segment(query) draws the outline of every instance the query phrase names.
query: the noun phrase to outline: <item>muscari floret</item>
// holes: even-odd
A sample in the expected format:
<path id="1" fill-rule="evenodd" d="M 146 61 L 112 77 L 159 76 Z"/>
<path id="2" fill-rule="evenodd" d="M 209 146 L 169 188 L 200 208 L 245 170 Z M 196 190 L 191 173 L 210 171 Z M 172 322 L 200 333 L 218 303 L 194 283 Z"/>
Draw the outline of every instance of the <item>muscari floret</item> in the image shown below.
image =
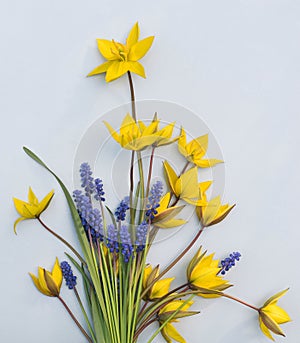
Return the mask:
<path id="1" fill-rule="evenodd" d="M 228 257 L 221 261 L 221 268 L 222 268 L 220 272 L 223 275 L 225 275 L 226 272 L 234 266 L 235 266 L 235 262 L 240 260 L 241 254 L 238 252 L 234 252 L 230 254 L 229 257 Z"/>
<path id="2" fill-rule="evenodd" d="M 156 209 L 160 206 L 160 201 L 163 191 L 163 185 L 161 181 L 156 181 L 158 182 L 154 183 L 150 190 L 150 195 L 148 198 L 148 202 L 147 207 L 146 216 L 150 218 L 150 220 L 154 219 L 154 216 L 158 213 Z"/>

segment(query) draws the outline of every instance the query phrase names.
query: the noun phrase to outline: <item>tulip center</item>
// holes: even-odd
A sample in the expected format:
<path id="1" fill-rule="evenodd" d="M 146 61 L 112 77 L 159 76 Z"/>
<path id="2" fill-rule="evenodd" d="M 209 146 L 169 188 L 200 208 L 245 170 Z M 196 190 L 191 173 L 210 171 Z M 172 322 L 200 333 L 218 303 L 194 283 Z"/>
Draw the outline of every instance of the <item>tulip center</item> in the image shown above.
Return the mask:
<path id="1" fill-rule="evenodd" d="M 128 49 L 123 44 L 115 42 L 116 41 L 112 40 L 114 47 L 114 49 L 111 49 L 111 51 L 113 54 L 117 56 L 120 61 L 127 61 L 128 53 Z"/>

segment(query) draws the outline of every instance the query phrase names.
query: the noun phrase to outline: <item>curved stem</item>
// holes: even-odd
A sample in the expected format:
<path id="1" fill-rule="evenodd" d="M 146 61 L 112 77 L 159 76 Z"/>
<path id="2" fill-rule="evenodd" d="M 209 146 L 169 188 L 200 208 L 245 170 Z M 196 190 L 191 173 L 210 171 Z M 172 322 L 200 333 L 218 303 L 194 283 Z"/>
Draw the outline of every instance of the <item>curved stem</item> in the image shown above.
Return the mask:
<path id="1" fill-rule="evenodd" d="M 172 268 L 179 262 L 182 258 L 192 247 L 198 239 L 203 231 L 205 227 L 201 227 L 200 229 L 187 247 L 169 264 L 150 284 L 144 291 L 141 296 L 143 297 L 152 286 L 161 278 Z"/>
<path id="2" fill-rule="evenodd" d="M 223 293 L 222 296 L 230 299 L 240 303 L 246 306 L 259 312 L 259 308 L 256 307 L 250 304 L 245 302 L 246 301 L 242 301 L 242 300 L 232 296 L 228 294 Z"/>
<path id="3" fill-rule="evenodd" d="M 153 323 L 157 321 L 156 317 L 155 319 L 154 317 L 153 319 L 145 323 L 141 326 L 139 328 L 135 333 L 134 335 L 133 342 L 137 341 L 136 340 L 143 330 L 144 330 Z"/>
<path id="4" fill-rule="evenodd" d="M 69 248 L 78 258 L 85 266 L 86 264 L 86 263 L 83 258 L 71 244 L 69 243 L 62 237 L 51 229 L 42 221 L 40 217 L 37 217 L 37 219 L 44 228 L 54 236 L 57 238 Z"/>
<path id="5" fill-rule="evenodd" d="M 61 302 L 73 320 L 78 327 L 86 338 L 88 342 L 93 343 L 92 339 L 91 339 L 87 333 L 78 321 L 68 306 L 63 299 L 59 296 L 58 297 L 58 298 Z"/>

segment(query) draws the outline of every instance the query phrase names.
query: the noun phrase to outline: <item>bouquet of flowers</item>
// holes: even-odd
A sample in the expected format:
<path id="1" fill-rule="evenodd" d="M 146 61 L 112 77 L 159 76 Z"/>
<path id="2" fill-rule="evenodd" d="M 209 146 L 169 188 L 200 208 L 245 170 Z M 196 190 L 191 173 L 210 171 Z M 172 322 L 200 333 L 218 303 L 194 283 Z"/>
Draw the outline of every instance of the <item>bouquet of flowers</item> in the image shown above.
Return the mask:
<path id="1" fill-rule="evenodd" d="M 15 222 L 14 231 L 22 220 L 35 219 L 51 234 L 61 241 L 69 250 L 65 253 L 68 261 L 60 261 L 56 257 L 52 272 L 39 266 L 37 275 L 30 273 L 34 285 L 43 295 L 58 298 L 89 343 L 127 343 L 138 342 L 141 334 L 148 327 L 153 327 L 153 334 L 146 340 L 151 343 L 157 335 L 161 334 L 167 342 L 186 342 L 174 325 L 180 319 L 200 313 L 191 309 L 195 297 L 213 298 L 226 297 L 252 309 L 256 312 L 262 332 L 272 340 L 272 334 L 285 336 L 280 325 L 290 321 L 290 316 L 276 303 L 288 290 L 280 291 L 258 307 L 250 304 L 227 293 L 227 289 L 233 285 L 223 277 L 241 258 L 240 252 L 234 252 L 221 262 L 197 243 L 203 231 L 225 219 L 235 205 L 222 204 L 220 195 L 209 199 L 208 192 L 213 180 L 199 181 L 199 174 L 203 168 L 212 168 L 223 161 L 213 158 L 207 158 L 208 134 L 189 140 L 183 126 L 177 136 L 173 134 L 175 122 L 162 125 L 156 112 L 148 123 L 138 120 L 132 73 L 145 78 L 145 70 L 139 61 L 147 53 L 153 42 L 153 36 L 139 40 L 139 26 L 137 22 L 131 30 L 125 44 L 97 38 L 98 49 L 106 61 L 92 71 L 88 77 L 104 73 L 106 81 L 110 82 L 127 74 L 131 95 L 131 114 L 126 113 L 118 131 L 107 122 L 103 122 L 111 136 L 122 148 L 130 151 L 128 183 L 128 193 L 113 209 L 105 193 L 105 182 L 94 176 L 91 166 L 83 160 L 79 170 L 82 188 L 74 191 L 72 196 L 58 176 L 32 151 L 24 147 L 24 151 L 34 160 L 49 171 L 57 180 L 67 200 L 80 246 L 80 252 L 42 220 L 42 214 L 50 204 L 54 195 L 52 190 L 40 202 L 30 187 L 27 202 L 14 198 L 14 205 L 20 216 Z M 180 217 L 185 206 L 192 208 L 198 223 L 197 232 L 189 244 L 173 258 L 172 262 L 161 270 L 159 265 L 152 266 L 146 257 L 160 231 L 183 226 L 188 222 Z M 152 174 L 157 150 L 170 145 L 177 145 L 179 154 L 186 160 L 179 174 L 168 160 L 163 161 L 164 180 L 153 180 Z M 70 290 L 74 292 L 74 299 L 78 302 L 82 312 L 80 321 L 60 294 L 63 279 Z M 174 265 L 184 261 L 186 265 L 186 281 L 182 284 L 175 284 L 176 280 L 172 273 Z M 183 259 L 191 249 L 195 249 L 193 257 L 189 262 Z M 142 158 L 147 150 L 150 155 L 149 161 Z M 77 288 L 78 278 L 82 284 L 82 293 Z M 72 273 L 76 270 L 77 277 Z"/>

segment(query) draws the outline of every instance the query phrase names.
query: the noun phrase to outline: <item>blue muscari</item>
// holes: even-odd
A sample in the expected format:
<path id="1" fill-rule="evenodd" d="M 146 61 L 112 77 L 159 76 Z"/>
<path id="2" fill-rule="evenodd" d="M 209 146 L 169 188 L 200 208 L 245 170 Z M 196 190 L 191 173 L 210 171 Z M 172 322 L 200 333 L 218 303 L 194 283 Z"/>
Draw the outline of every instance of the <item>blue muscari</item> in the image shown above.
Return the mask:
<path id="1" fill-rule="evenodd" d="M 73 275 L 73 271 L 72 271 L 71 267 L 67 261 L 62 261 L 60 265 L 62 272 L 64 278 L 67 286 L 68 286 L 69 289 L 73 289 L 76 285 L 77 283 L 76 278 L 77 280 L 77 277 Z"/>
<path id="2" fill-rule="evenodd" d="M 127 195 L 120 203 L 115 212 L 115 216 L 118 222 L 119 221 L 124 221 L 126 217 L 126 212 L 129 208 L 129 198 Z"/>
<path id="3" fill-rule="evenodd" d="M 119 251 L 118 232 L 116 228 L 113 224 L 111 224 L 107 226 L 107 234 L 106 245 L 110 252 L 119 252 Z"/>
<path id="4" fill-rule="evenodd" d="M 92 206 L 90 198 L 82 193 L 81 191 L 77 190 L 73 192 L 74 200 L 84 228 L 88 235 L 90 233 L 92 238 L 95 243 L 98 239 L 103 240 L 103 228 L 102 219 L 100 211 Z"/>
<path id="5" fill-rule="evenodd" d="M 121 250 L 124 260 L 124 262 L 128 262 L 130 257 L 131 255 L 132 257 L 133 253 L 134 250 L 132 245 L 130 233 L 129 234 L 128 228 L 126 225 L 122 225 L 120 229 L 120 233 L 119 234 L 120 236 Z"/>
<path id="6" fill-rule="evenodd" d="M 161 181 L 156 181 L 158 182 L 154 183 L 150 190 L 150 195 L 148 199 L 148 201 L 146 215 L 148 217 L 152 220 L 158 212 L 156 209 L 161 205 L 159 204 L 163 191 L 163 185 Z"/>
<path id="7" fill-rule="evenodd" d="M 82 163 L 80 167 L 81 186 L 85 191 L 86 196 L 90 196 L 94 193 L 95 187 L 94 180 L 92 176 L 92 172 L 90 167 L 88 163 Z"/>
<path id="8" fill-rule="evenodd" d="M 103 183 L 101 179 L 97 178 L 95 180 L 95 194 L 94 196 L 95 200 L 104 202 L 105 200 L 104 196 L 105 194 L 104 190 L 103 189 Z"/>
<path id="9" fill-rule="evenodd" d="M 145 221 L 144 221 L 137 227 L 136 234 L 136 242 L 135 240 L 136 250 L 138 252 L 144 250 L 145 247 L 148 230 L 149 224 Z"/>
<path id="10" fill-rule="evenodd" d="M 223 275 L 231 268 L 234 266 L 235 266 L 235 262 L 240 260 L 241 254 L 238 252 L 234 252 L 230 254 L 229 257 L 228 257 L 221 261 L 221 268 L 222 268 L 220 272 Z"/>

